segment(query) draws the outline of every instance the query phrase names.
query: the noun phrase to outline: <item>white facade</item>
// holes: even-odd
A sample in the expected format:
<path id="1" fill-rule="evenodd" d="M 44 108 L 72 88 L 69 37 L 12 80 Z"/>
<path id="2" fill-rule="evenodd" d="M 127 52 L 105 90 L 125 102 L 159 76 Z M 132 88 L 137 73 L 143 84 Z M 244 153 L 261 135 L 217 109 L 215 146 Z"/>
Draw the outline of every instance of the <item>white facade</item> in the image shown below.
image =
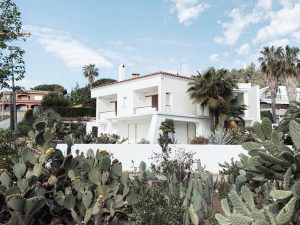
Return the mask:
<path id="1" fill-rule="evenodd" d="M 283 117 L 289 104 L 286 88 L 285 86 L 279 86 L 276 98 L 276 111 L 277 121 L 274 122 L 279 123 Z M 260 90 L 260 98 L 261 110 L 264 111 L 271 111 L 271 95 L 270 91 L 268 87 L 266 87 L 261 89 Z M 297 101 L 300 101 L 300 88 L 297 88 Z"/>
<path id="2" fill-rule="evenodd" d="M 189 82 L 191 82 L 192 78 L 163 72 L 158 72 L 136 78 L 124 80 L 111 84 L 94 88 L 91 91 L 91 96 L 96 99 L 96 120 L 91 122 L 87 123 L 87 133 L 91 132 L 93 127 L 97 127 L 99 133 L 115 133 L 123 137 L 128 138 L 128 143 L 137 143 L 143 138 L 147 140 L 154 144 L 159 136 L 159 125 L 166 119 L 173 119 L 175 123 L 175 138 L 179 144 L 187 143 L 197 135 L 208 136 L 210 132 L 208 115 L 207 110 L 202 110 L 199 105 L 193 103 L 187 92 Z M 240 96 L 240 103 L 248 106 L 245 115 L 246 126 L 250 125 L 255 121 L 260 121 L 259 94 L 259 88 L 256 86 L 251 88 L 251 84 L 240 84 L 238 89 L 234 91 Z"/>

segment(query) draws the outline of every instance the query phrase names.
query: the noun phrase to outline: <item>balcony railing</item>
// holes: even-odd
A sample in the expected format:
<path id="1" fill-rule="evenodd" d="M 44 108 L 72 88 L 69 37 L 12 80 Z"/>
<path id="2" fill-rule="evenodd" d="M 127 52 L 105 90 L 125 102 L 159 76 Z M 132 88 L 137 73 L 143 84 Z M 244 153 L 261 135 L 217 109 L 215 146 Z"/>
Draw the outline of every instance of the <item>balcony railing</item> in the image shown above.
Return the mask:
<path id="1" fill-rule="evenodd" d="M 277 95 L 276 98 L 277 101 L 288 101 L 288 96 L 286 95 Z M 271 96 L 261 96 L 261 99 L 264 100 L 271 100 Z M 297 98 L 298 102 L 300 99 L 300 98 L 298 95 Z"/>
<path id="2" fill-rule="evenodd" d="M 166 105 L 166 112 L 172 112 L 172 110 L 171 105 Z"/>
<path id="3" fill-rule="evenodd" d="M 138 107 L 134 108 L 134 114 L 146 113 L 150 113 L 153 112 L 158 111 L 158 108 L 157 107 L 149 106 L 141 106 L 143 107 Z"/>
<path id="4" fill-rule="evenodd" d="M 103 119 L 117 116 L 117 112 L 113 110 L 114 111 L 107 111 L 99 112 L 98 115 L 98 119 Z"/>

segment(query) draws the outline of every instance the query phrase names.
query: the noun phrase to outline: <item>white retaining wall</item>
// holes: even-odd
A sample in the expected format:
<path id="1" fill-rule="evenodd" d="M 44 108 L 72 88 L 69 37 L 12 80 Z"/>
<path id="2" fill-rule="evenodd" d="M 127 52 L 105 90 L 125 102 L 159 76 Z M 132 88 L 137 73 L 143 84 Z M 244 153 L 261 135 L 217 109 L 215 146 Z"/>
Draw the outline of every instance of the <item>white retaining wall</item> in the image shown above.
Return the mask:
<path id="1" fill-rule="evenodd" d="M 160 153 L 161 151 L 160 146 L 156 144 L 75 144 L 72 148 L 72 154 L 74 154 L 77 149 L 81 152 L 86 153 L 88 149 L 98 150 L 105 150 L 112 154 L 114 159 L 115 158 L 122 162 L 123 169 L 131 171 L 135 168 L 133 167 L 138 167 L 140 162 L 143 161 L 149 166 L 153 162 L 152 158 L 155 152 Z M 200 159 L 202 164 L 206 167 L 206 169 L 213 173 L 217 173 L 220 169 L 217 163 L 222 163 L 225 161 L 229 162 L 231 158 L 238 159 L 240 153 L 248 154 L 240 145 L 171 145 L 172 149 L 177 150 L 183 149 L 187 152 L 191 152 L 195 153 L 194 159 Z M 65 144 L 58 144 L 56 149 L 59 149 L 66 153 L 67 145 Z"/>

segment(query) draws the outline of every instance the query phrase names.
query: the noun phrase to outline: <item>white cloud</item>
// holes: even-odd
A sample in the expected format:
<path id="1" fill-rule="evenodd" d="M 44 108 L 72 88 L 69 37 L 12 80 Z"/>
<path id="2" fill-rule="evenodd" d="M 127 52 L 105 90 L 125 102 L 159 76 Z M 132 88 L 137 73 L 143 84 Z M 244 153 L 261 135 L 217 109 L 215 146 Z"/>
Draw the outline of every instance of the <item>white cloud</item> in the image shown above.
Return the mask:
<path id="1" fill-rule="evenodd" d="M 255 40 L 255 42 L 259 42 L 259 43 L 288 35 L 289 35 L 296 31 L 300 28 L 300 3 L 297 3 L 291 6 L 288 2 L 290 1 L 284 1 L 283 6 L 283 8 L 276 12 L 273 12 L 270 16 L 270 23 L 266 26 L 260 29 L 257 34 Z"/>
<path id="2" fill-rule="evenodd" d="M 250 49 L 250 45 L 248 43 L 244 43 L 246 44 L 243 44 L 240 48 L 236 50 L 239 55 L 248 54 Z"/>
<path id="3" fill-rule="evenodd" d="M 300 42 L 300 31 L 296 31 L 298 32 L 294 32 L 292 35 L 292 37 L 295 41 Z"/>
<path id="4" fill-rule="evenodd" d="M 246 28 L 251 24 L 257 23 L 259 21 L 259 17 L 256 12 L 249 14 L 243 14 L 243 13 L 240 9 L 236 8 L 230 12 L 228 16 L 231 18 L 231 22 L 218 22 L 222 25 L 223 31 L 223 37 L 218 36 L 215 38 L 215 42 L 223 44 L 234 45 L 238 40 L 242 34 L 245 28 Z"/>
<path id="5" fill-rule="evenodd" d="M 170 11 L 172 12 L 170 13 L 176 13 L 179 23 L 186 25 L 190 25 L 192 21 L 198 18 L 201 13 L 202 12 L 209 6 L 201 1 L 203 0 L 170 0 L 173 5 Z"/>
<path id="6" fill-rule="evenodd" d="M 272 7 L 272 0 L 258 0 L 257 5 L 255 6 L 260 7 L 266 9 L 271 9 Z"/>
<path id="7" fill-rule="evenodd" d="M 279 47 L 281 47 L 279 46 L 284 47 L 289 44 L 289 40 L 286 38 L 282 38 L 284 39 L 275 39 L 271 41 L 269 41 L 267 45 L 270 46 Z"/>
<path id="8" fill-rule="evenodd" d="M 218 23 L 222 25 L 223 31 L 223 35 L 221 36 L 216 36 L 215 38 L 215 42 L 222 44 L 233 45 L 239 40 L 245 29 L 249 27 L 251 25 L 256 24 L 265 18 L 272 7 L 272 0 L 258 0 L 253 9 L 250 13 L 245 13 L 242 9 L 238 8 L 233 8 L 228 14 L 228 18 L 229 16 L 230 20 L 226 22 L 218 21 Z"/>
<path id="9" fill-rule="evenodd" d="M 25 29 L 31 32 L 33 38 L 36 37 L 38 41 L 44 49 L 45 51 L 50 53 L 54 55 L 63 61 L 67 67 L 74 69 L 81 69 L 84 65 L 91 64 L 89 63 L 95 64 L 100 67 L 111 68 L 113 65 L 97 51 L 84 45 L 77 40 L 71 37 L 71 35 L 65 32 L 60 31 L 49 28 L 45 28 L 34 26 L 26 25 Z"/>
<path id="10" fill-rule="evenodd" d="M 220 61 L 219 60 L 219 54 L 211 54 L 209 57 L 210 60 L 216 62 Z"/>
<path id="11" fill-rule="evenodd" d="M 292 0 L 281 0 L 279 1 L 281 5 L 285 8 L 289 8 L 293 7 L 293 3 Z"/>

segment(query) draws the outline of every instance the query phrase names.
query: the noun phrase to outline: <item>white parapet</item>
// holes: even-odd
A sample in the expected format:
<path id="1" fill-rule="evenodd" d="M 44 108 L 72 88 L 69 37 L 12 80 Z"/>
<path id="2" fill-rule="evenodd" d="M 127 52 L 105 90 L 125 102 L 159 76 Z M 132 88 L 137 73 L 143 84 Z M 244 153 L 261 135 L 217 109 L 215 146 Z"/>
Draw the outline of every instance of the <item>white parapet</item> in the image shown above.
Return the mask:
<path id="1" fill-rule="evenodd" d="M 76 150 L 78 149 L 80 153 L 86 153 L 90 149 L 95 151 L 100 150 L 105 150 L 109 152 L 115 158 L 122 162 L 123 169 L 127 171 L 133 171 L 134 167 L 138 168 L 140 162 L 143 161 L 149 166 L 153 162 L 152 158 L 156 152 L 157 153 L 161 152 L 160 146 L 156 144 L 75 144 L 72 148 L 72 154 L 76 155 L 75 154 Z M 239 145 L 170 145 L 173 150 L 173 157 L 175 152 L 183 150 L 186 152 L 191 152 L 195 153 L 194 159 L 200 159 L 202 165 L 206 167 L 207 170 L 213 173 L 217 173 L 221 169 L 218 164 L 219 163 L 230 162 L 231 158 L 238 160 L 241 153 L 246 154 L 248 153 Z M 67 145 L 65 144 L 58 144 L 56 148 L 62 150 L 64 154 L 66 153 Z"/>

